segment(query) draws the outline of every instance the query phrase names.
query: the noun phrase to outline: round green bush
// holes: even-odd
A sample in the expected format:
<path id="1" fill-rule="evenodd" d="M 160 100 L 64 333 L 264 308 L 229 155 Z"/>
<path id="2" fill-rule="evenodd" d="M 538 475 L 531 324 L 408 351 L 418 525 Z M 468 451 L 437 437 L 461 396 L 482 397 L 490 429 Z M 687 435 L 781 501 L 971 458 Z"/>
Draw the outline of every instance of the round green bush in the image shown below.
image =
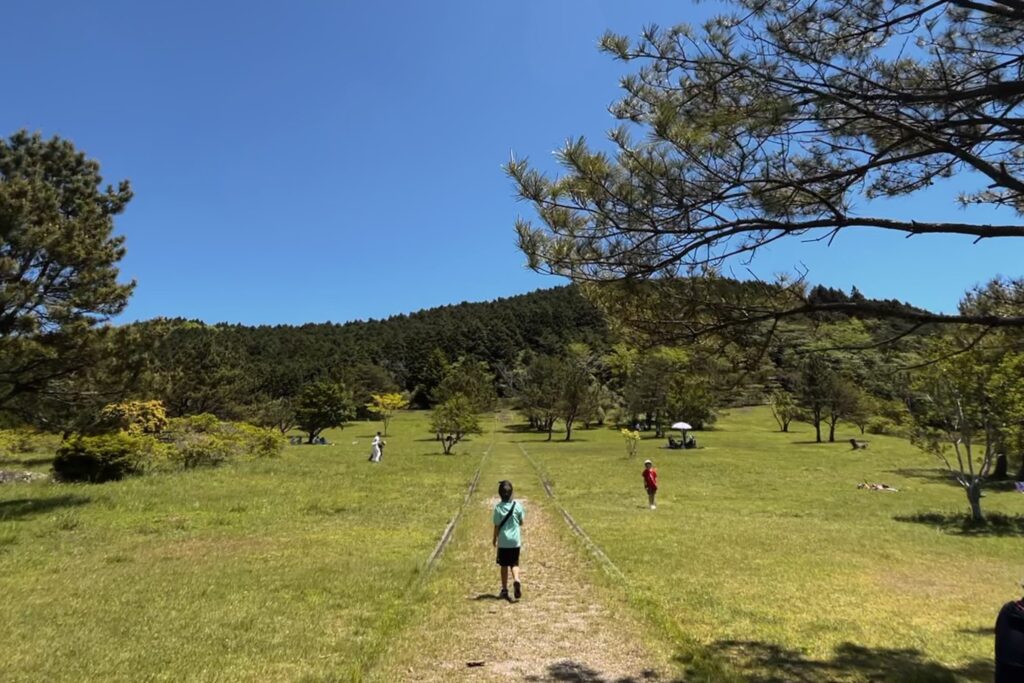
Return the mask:
<path id="1" fill-rule="evenodd" d="M 64 481 L 102 482 L 116 480 L 144 471 L 157 456 L 159 444 L 150 437 L 120 432 L 95 436 L 76 436 L 61 445 L 53 462 L 54 478 Z"/>

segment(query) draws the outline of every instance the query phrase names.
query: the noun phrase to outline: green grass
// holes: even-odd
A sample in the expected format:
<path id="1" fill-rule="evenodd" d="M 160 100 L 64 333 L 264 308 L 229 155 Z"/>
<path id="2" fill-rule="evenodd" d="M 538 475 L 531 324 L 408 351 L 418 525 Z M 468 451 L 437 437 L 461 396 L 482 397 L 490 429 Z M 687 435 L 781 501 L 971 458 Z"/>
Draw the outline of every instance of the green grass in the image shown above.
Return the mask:
<path id="1" fill-rule="evenodd" d="M 901 439 L 869 435 L 870 448 L 853 452 L 848 443 L 813 444 L 813 431 L 803 424 L 790 434 L 778 433 L 768 411 L 760 408 L 733 410 L 714 431 L 696 434 L 703 448 L 693 451 L 660 450 L 661 441 L 644 440 L 636 459 L 626 459 L 623 439 L 611 429 L 580 431 L 574 443 L 547 443 L 530 433 L 517 436 L 553 482 L 558 498 L 623 573 L 636 603 L 673 643 L 694 680 L 717 680 L 732 673 L 754 680 L 956 680 L 990 680 L 993 619 L 1001 604 L 1020 592 L 1016 582 L 1024 573 L 1021 556 L 1021 525 L 1017 522 L 964 534 L 956 520 L 968 510 L 962 490 L 940 477 L 934 461 Z M 1013 492 L 989 492 L 983 500 L 986 513 L 1024 514 L 1024 496 Z M 661 480 L 657 511 L 648 511 L 640 474 L 644 458 L 654 459 Z M 898 494 L 857 490 L 863 480 L 886 483 L 901 490 Z M 861 436 L 849 427 L 836 437 Z"/>
<path id="2" fill-rule="evenodd" d="M 425 414 L 407 413 L 395 420 L 382 466 L 366 463 L 373 422 L 328 434 L 336 445 L 291 447 L 278 459 L 239 461 L 218 469 L 149 476 L 103 485 L 39 483 L 0 485 L 0 638 L 5 645 L 3 680 L 240 680 L 346 681 L 364 678 L 385 648 L 418 647 L 400 640 L 411 615 L 422 614 L 479 568 L 458 566 L 458 552 L 443 562 L 436 580 L 420 583 L 424 563 L 449 518 L 458 509 L 490 436 L 457 445 L 455 457 L 442 456 L 430 437 Z M 691 681 L 914 681 L 991 680 L 992 622 L 1001 603 L 1019 593 L 1024 495 L 992 490 L 983 500 L 985 512 L 1006 515 L 1002 523 L 980 530 L 960 526 L 967 504 L 962 490 L 940 477 L 935 462 L 901 439 L 871 436 L 867 451 L 852 451 L 847 444 L 813 444 L 807 426 L 780 435 L 765 409 L 741 409 L 723 418 L 717 431 L 697 434 L 702 449 L 670 452 L 645 439 L 635 459 L 626 459 L 623 439 L 611 429 L 578 430 L 572 443 L 544 443 L 543 436 L 510 430 L 496 434 L 502 453 L 515 452 L 510 442 L 521 442 L 551 480 L 558 499 L 624 574 L 626 592 L 660 644 L 676 654 Z M 639 471 L 647 456 L 656 461 L 662 485 L 657 512 L 648 511 Z M 40 454 L 0 462 L 0 469 L 47 469 Z M 884 482 L 901 489 L 897 494 L 857 490 L 862 480 Z M 592 589 L 615 592 L 602 580 Z"/>
<path id="3" fill-rule="evenodd" d="M 240 461 L 220 468 L 150 476 L 100 485 L 41 483 L 0 485 L 0 642 L 5 643 L 3 680 L 125 680 L 358 680 L 380 651 L 380 644 L 400 626 L 410 603 L 418 600 L 417 578 L 442 529 L 458 505 L 490 439 L 482 436 L 458 446 L 456 458 L 443 456 L 430 438 L 425 415 L 410 413 L 393 420 L 382 466 L 365 462 L 376 423 L 358 424 L 326 434 L 335 446 L 289 446 L 281 458 Z M 0 462 L 0 469 L 47 469 L 39 455 Z"/>

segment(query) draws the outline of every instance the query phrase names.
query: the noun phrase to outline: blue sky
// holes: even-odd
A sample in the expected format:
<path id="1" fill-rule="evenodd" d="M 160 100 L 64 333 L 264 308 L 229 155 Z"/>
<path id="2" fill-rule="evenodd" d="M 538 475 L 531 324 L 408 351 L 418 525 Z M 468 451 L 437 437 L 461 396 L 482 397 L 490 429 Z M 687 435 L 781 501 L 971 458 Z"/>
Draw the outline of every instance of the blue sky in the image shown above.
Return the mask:
<path id="1" fill-rule="evenodd" d="M 106 180 L 131 179 L 136 196 L 117 224 L 129 247 L 121 272 L 139 283 L 124 320 L 171 316 L 246 323 L 293 323 L 376 318 L 448 303 L 485 300 L 563 283 L 529 271 L 515 245 L 513 221 L 530 207 L 517 201 L 501 167 L 512 151 L 551 168 L 551 151 L 575 134 L 597 139 L 614 123 L 606 109 L 615 96 L 622 67 L 595 49 L 605 28 L 634 35 L 647 23 L 701 22 L 714 5 L 648 0 L 377 2 L 49 2 L 43 0 L 4 7 L 5 49 L 18 58 L 8 65 L 0 135 L 23 128 L 70 139 L 101 163 Z M 967 238 L 900 238 L 870 233 L 842 235 L 832 247 L 794 242 L 775 247 L 754 262 L 762 275 L 806 265 L 814 281 L 941 310 L 952 310 L 965 289 L 996 274 L 1019 275 L 1024 246 L 1005 241 L 971 246 Z M 895 211 L 920 218 L 965 218 L 942 187 L 927 198 L 897 201 Z"/>

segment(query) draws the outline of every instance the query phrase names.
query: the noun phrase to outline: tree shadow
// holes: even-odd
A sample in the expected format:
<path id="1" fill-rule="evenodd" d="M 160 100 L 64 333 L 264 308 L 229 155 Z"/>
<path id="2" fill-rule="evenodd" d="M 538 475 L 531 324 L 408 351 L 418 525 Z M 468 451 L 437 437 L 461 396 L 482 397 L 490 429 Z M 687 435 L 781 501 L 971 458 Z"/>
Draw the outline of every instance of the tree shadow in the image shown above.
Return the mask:
<path id="1" fill-rule="evenodd" d="M 993 637 L 995 632 L 994 626 L 990 625 L 988 626 L 984 626 L 972 628 L 962 628 L 957 630 L 958 633 L 969 635 Z"/>
<path id="2" fill-rule="evenodd" d="M 91 499 L 87 497 L 74 495 L 64 495 L 48 498 L 25 498 L 0 501 L 0 520 L 8 521 L 43 514 L 60 508 L 80 506 L 89 503 Z"/>
<path id="3" fill-rule="evenodd" d="M 0 467 L 5 466 L 10 466 L 33 467 L 52 464 L 54 457 L 53 455 L 44 455 L 46 456 L 22 457 L 17 458 L 13 457 L 4 457 L 0 458 Z"/>
<path id="4" fill-rule="evenodd" d="M 723 656 L 751 683 L 821 683 L 852 680 L 891 681 L 913 681 L 917 683 L 952 683 L 965 679 L 971 681 L 992 681 L 993 666 L 990 660 L 976 660 L 960 667 L 949 667 L 938 662 L 927 660 L 922 652 L 912 649 L 871 648 L 847 642 L 836 647 L 834 657 L 828 660 L 817 660 L 806 657 L 802 652 L 771 643 L 754 641 L 723 640 L 715 643 L 709 650 L 712 655 Z"/>
<path id="5" fill-rule="evenodd" d="M 909 478 L 917 479 L 934 482 L 940 482 L 959 487 L 959 483 L 947 471 L 940 468 L 902 468 L 888 471 L 889 473 Z"/>
<path id="6" fill-rule="evenodd" d="M 546 673 L 542 675 L 526 675 L 523 680 L 533 682 L 547 682 L 551 681 L 560 682 L 593 683 L 640 683 L 644 681 L 659 681 L 657 674 L 652 670 L 644 670 L 635 676 L 615 677 L 609 677 L 583 663 L 570 660 L 564 660 L 548 665 Z"/>
<path id="7" fill-rule="evenodd" d="M 997 537 L 1024 536 L 1024 516 L 993 513 L 987 514 L 984 522 L 974 522 L 967 514 L 920 513 L 913 515 L 894 516 L 895 521 L 922 524 L 932 526 L 946 533 L 955 535 L 981 537 Z"/>

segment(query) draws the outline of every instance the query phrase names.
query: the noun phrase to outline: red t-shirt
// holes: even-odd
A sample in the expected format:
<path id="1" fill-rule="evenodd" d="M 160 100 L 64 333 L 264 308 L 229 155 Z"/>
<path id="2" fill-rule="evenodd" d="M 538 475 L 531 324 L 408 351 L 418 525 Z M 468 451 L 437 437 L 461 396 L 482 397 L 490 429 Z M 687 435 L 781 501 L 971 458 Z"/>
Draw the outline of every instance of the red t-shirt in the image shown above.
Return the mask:
<path id="1" fill-rule="evenodd" d="M 656 470 L 653 466 L 652 468 L 643 470 L 642 475 L 645 483 L 645 487 L 649 490 L 657 490 L 657 474 Z"/>

